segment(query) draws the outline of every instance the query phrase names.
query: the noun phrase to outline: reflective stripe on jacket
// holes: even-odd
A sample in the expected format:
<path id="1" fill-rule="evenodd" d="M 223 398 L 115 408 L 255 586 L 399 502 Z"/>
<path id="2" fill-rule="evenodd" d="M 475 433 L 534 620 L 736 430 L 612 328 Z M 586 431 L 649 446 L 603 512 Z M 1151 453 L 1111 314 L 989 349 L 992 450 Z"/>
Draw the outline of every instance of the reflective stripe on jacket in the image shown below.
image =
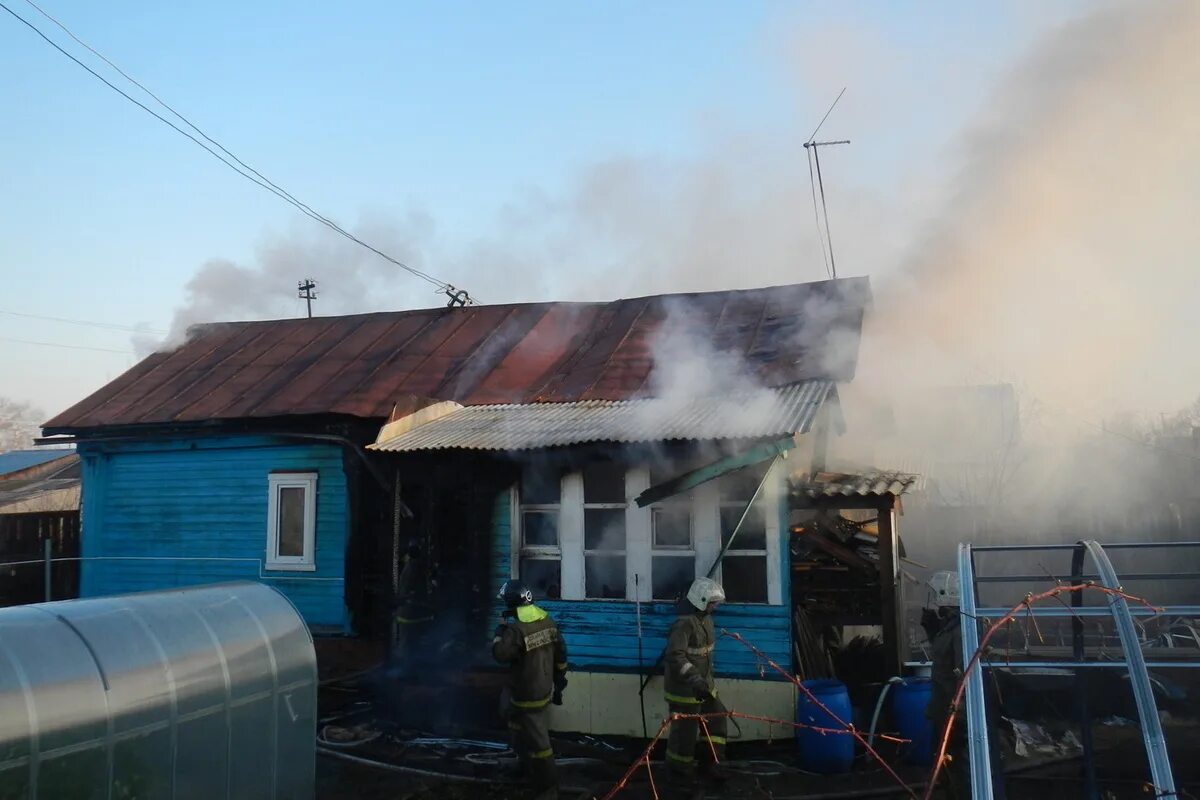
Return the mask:
<path id="1" fill-rule="evenodd" d="M 543 610 L 531 604 L 516 608 L 517 620 L 505 626 L 502 632 L 493 639 L 492 654 L 496 661 L 510 666 L 509 688 L 512 696 L 512 705 L 517 708 L 531 710 L 543 708 L 550 703 L 555 685 L 555 675 L 565 673 L 567 666 L 567 654 L 565 642 L 552 618 Z"/>
<path id="2" fill-rule="evenodd" d="M 696 704 L 700 702 L 695 696 L 695 689 L 699 678 L 710 691 L 715 690 L 714 671 L 715 630 L 712 615 L 698 612 L 679 616 L 670 629 L 664 655 L 665 670 L 664 683 L 666 699 L 671 702 Z"/>

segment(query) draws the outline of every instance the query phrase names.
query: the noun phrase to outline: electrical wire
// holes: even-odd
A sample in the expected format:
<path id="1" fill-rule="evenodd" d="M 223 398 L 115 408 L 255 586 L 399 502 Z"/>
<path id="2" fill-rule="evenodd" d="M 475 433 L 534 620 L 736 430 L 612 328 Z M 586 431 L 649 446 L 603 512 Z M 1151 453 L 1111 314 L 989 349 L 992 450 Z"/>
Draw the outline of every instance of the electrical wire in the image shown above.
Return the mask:
<path id="1" fill-rule="evenodd" d="M 112 353 L 124 355 L 135 355 L 133 351 L 93 347 L 89 346 L 64 344 L 31 340 L 9 337 L 0 337 L 0 341 L 14 343 L 62 348 L 67 349 L 82 350 L 96 352 Z"/>
<path id="2" fill-rule="evenodd" d="M 167 331 L 143 327 L 123 325 L 116 323 L 109 323 L 89 321 L 67 318 L 34 314 L 4 310 L 0 310 L 0 315 L 4 315 L 24 318 L 58 322 L 110 330 L 136 333 L 155 334 L 166 334 Z"/>
<path id="3" fill-rule="evenodd" d="M 83 46 L 152 98 L 162 107 L 179 119 L 217 149 L 210 146 L 121 89 L 55 42 L 40 29 L 1 1 L 0 7 L 26 26 L 58 51 L 123 97 L 197 145 L 236 173 L 275 195 L 319 223 L 415 276 L 432 284 L 438 291 L 453 292 L 453 285 L 407 264 L 364 241 L 309 206 L 247 164 L 152 92 L 130 76 L 30 0 L 26 0 L 32 7 L 67 33 L 70 37 Z M 468 294 L 467 301 L 474 302 Z"/>

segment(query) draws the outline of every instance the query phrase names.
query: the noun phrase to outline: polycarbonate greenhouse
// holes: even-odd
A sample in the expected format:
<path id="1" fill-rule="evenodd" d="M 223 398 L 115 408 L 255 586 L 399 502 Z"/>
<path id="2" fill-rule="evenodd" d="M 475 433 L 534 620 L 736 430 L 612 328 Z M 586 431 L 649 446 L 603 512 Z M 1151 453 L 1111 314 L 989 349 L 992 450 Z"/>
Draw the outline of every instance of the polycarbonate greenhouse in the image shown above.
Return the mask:
<path id="1" fill-rule="evenodd" d="M 297 611 L 282 594 L 264 585 L 248 582 L 0 609 L 0 798 L 54 798 L 150 799 L 275 798 L 282 800 L 310 800 L 314 797 L 317 672 L 312 637 Z"/>

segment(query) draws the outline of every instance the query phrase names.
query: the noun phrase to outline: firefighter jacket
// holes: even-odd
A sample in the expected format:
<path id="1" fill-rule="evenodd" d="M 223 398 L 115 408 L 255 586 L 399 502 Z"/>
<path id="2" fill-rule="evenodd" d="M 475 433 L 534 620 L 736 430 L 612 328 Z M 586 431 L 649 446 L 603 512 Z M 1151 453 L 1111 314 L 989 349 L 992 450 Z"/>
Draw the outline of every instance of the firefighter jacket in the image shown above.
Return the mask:
<path id="1" fill-rule="evenodd" d="M 961 633 L 959 613 L 955 610 L 939 619 L 939 627 L 930 638 L 932 659 L 931 678 L 931 696 L 927 708 L 927 716 L 939 726 L 943 726 L 949 714 L 962 673 L 961 666 Z M 964 711 L 960 708 L 956 711 L 960 718 Z"/>
<path id="2" fill-rule="evenodd" d="M 565 642 L 553 620 L 548 613 L 534 605 L 527 605 L 516 608 L 516 620 L 498 629 L 492 645 L 492 654 L 496 661 L 510 667 L 509 689 L 515 709 L 536 710 L 544 708 L 550 703 L 556 686 L 565 679 L 567 667 L 567 652 Z"/>
<path id="3" fill-rule="evenodd" d="M 670 629 L 664 654 L 665 672 L 665 696 L 668 702 L 698 704 L 702 701 L 696 697 L 697 691 L 707 690 L 715 694 L 714 667 L 715 629 L 711 614 L 697 612 L 682 615 L 675 621 Z"/>

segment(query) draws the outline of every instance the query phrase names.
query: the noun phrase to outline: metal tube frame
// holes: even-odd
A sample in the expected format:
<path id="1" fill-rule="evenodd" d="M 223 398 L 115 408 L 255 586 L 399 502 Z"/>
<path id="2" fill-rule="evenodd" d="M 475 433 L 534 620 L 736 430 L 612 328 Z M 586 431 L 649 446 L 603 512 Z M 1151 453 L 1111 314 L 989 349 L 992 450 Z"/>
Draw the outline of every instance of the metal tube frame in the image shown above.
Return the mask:
<path id="1" fill-rule="evenodd" d="M 994 798 L 983 686 L 982 669 L 992 667 L 1124 668 L 1128 670 L 1156 797 L 1176 798 L 1177 793 L 1164 735 L 1147 668 L 1200 668 L 1200 660 L 1147 662 L 1141 648 L 1133 617 L 1167 615 L 1200 616 L 1200 606 L 1177 606 L 1158 609 L 1130 607 L 1125 598 L 1116 594 L 1106 594 L 1107 608 L 1081 606 L 1082 598 L 1076 593 L 1070 607 L 1029 608 L 1033 616 L 1056 617 L 1112 616 L 1124 656 L 1124 661 L 1101 662 L 1084 660 L 1081 625 L 1073 626 L 1074 661 L 1029 661 L 992 664 L 981 658 L 967 676 L 965 694 L 970 774 L 973 800 L 990 800 Z M 979 583 L 988 581 L 976 575 L 974 552 L 994 552 L 1073 551 L 1072 575 L 1076 580 L 1083 579 L 1083 561 L 1086 553 L 1095 568 L 1100 584 L 1109 589 L 1121 590 L 1121 582 L 1103 546 L 1092 539 L 1072 545 L 971 546 L 965 543 L 959 545 L 958 559 L 960 588 L 962 655 L 965 670 L 979 647 L 978 618 L 1000 618 L 1008 609 L 975 607 Z M 1126 543 L 1106 546 L 1110 550 L 1200 547 L 1200 542 Z M 1081 722 L 1087 726 L 1087 715 L 1084 707 Z M 1151 576 L 1156 580 L 1169 578 L 1169 574 Z M 1095 791 L 1095 784 L 1088 780 L 1090 790 Z"/>

